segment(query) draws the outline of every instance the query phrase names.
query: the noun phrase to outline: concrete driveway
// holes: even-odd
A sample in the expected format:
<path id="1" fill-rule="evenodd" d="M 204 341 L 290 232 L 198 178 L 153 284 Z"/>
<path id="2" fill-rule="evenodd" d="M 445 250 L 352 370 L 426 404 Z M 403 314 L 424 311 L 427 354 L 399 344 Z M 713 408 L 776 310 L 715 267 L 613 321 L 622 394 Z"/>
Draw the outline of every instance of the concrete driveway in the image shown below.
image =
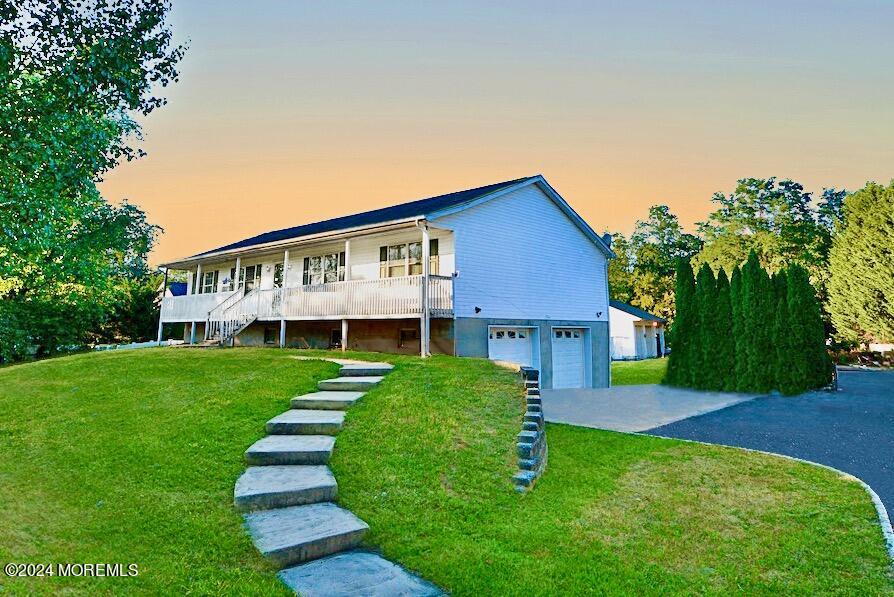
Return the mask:
<path id="1" fill-rule="evenodd" d="M 827 465 L 857 476 L 873 488 L 889 511 L 894 512 L 894 371 L 840 371 L 838 393 L 814 392 L 795 397 L 770 396 L 761 398 L 714 412 L 649 429 L 647 433 L 767 451 L 791 456 Z"/>
<path id="2" fill-rule="evenodd" d="M 547 421 L 618 431 L 631 432 L 642 431 L 754 399 L 756 395 L 694 391 L 657 385 L 631 385 L 600 389 L 542 390 L 544 416 Z"/>

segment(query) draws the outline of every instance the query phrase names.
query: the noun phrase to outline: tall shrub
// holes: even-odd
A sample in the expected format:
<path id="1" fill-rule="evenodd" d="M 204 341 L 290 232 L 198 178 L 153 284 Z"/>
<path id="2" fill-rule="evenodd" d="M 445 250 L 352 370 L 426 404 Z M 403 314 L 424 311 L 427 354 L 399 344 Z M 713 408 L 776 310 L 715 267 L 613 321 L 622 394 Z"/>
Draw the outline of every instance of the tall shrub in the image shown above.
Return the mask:
<path id="1" fill-rule="evenodd" d="M 693 359 L 697 373 L 694 378 L 696 388 L 710 390 L 719 390 L 722 384 L 722 377 L 718 367 L 716 346 L 718 342 L 717 331 L 716 282 L 713 272 L 708 264 L 703 264 L 699 270 L 696 282 L 696 303 L 698 311 L 698 330 L 694 336 L 697 340 L 697 346 L 694 350 L 697 355 L 697 360 Z"/>
<path id="2" fill-rule="evenodd" d="M 733 321 L 730 283 L 725 272 L 722 268 L 718 273 L 716 281 L 715 309 L 716 313 L 714 327 L 715 339 L 715 361 L 719 379 L 718 390 L 731 391 L 735 389 L 736 385 L 735 350 L 735 339 L 733 331 Z"/>
<path id="3" fill-rule="evenodd" d="M 745 377 L 738 386 L 741 391 L 761 393 L 769 392 L 774 387 L 773 364 L 774 357 L 771 336 L 774 320 L 774 307 L 772 287 L 768 274 L 760 265 L 756 255 L 752 250 L 743 268 L 742 293 L 742 306 L 744 315 L 746 350 L 746 372 Z"/>
<path id="4" fill-rule="evenodd" d="M 675 317 L 670 332 L 670 338 L 671 350 L 665 382 L 671 385 L 682 386 L 690 386 L 693 379 L 690 360 L 692 340 L 692 336 L 695 331 L 697 315 L 693 304 L 695 292 L 695 284 L 691 267 L 688 260 L 679 259 L 677 262 L 675 286 Z"/>
<path id="5" fill-rule="evenodd" d="M 737 265 L 733 270 L 730 285 L 730 297 L 732 320 L 733 343 L 735 379 L 735 385 L 727 389 L 736 390 L 743 387 L 747 374 L 747 345 L 746 326 L 744 318 L 742 278 L 742 270 Z"/>
<path id="6" fill-rule="evenodd" d="M 797 363 L 798 385 L 801 391 L 827 385 L 830 381 L 832 368 L 825 344 L 825 332 L 820 311 L 819 303 L 806 271 L 800 266 L 794 265 L 789 267 L 787 274 L 788 286 L 788 315 L 792 322 L 793 331 L 792 336 L 793 349 L 797 354 Z"/>
<path id="7" fill-rule="evenodd" d="M 798 353 L 793 341 L 794 334 L 797 328 L 791 320 L 788 305 L 788 288 L 787 279 L 784 272 L 779 272 L 772 277 L 773 287 L 773 298 L 775 306 L 773 333 L 772 337 L 773 341 L 774 356 L 773 363 L 775 385 L 780 392 L 786 395 L 793 395 L 803 391 L 803 354 Z"/>

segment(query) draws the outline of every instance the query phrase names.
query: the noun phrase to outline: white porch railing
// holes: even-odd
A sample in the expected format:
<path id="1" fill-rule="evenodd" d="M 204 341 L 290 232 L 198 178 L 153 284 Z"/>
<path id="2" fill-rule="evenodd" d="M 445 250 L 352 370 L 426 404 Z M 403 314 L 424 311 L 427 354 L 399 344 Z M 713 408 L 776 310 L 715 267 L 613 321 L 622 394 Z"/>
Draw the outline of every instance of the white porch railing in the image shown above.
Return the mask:
<path id="1" fill-rule="evenodd" d="M 195 321 L 240 319 L 251 316 L 261 319 L 341 319 L 417 317 L 422 313 L 422 275 L 400 277 L 370 280 L 358 280 L 285 288 L 256 290 L 241 300 L 234 299 L 231 292 L 214 294 L 165 297 L 162 303 L 162 321 Z M 429 313 L 433 317 L 450 317 L 453 313 L 453 278 L 445 276 L 429 276 Z"/>
<path id="2" fill-rule="evenodd" d="M 161 304 L 161 318 L 163 322 L 175 322 L 204 321 L 207 317 L 209 312 L 229 298 L 233 292 L 197 294 L 182 296 L 173 296 L 163 297 Z"/>
<path id="3" fill-rule="evenodd" d="M 406 316 L 419 316 L 422 312 L 422 275 L 372 280 L 357 280 L 260 291 L 258 317 L 262 319 L 286 318 L 284 319 L 391 318 Z M 452 316 L 452 277 L 431 276 L 429 280 L 429 305 L 431 317 Z"/>

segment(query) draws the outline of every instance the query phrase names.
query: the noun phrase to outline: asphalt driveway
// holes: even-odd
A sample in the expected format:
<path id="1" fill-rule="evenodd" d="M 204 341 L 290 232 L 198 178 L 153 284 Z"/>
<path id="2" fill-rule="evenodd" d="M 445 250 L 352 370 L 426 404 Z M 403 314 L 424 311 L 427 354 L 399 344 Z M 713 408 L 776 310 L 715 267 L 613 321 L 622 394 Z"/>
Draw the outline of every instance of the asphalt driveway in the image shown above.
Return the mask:
<path id="1" fill-rule="evenodd" d="M 651 428 L 645 433 L 754 449 L 783 454 L 824 464 L 857 476 L 872 487 L 890 512 L 894 513 L 894 371 L 840 371 L 838 393 L 814 392 L 795 397 L 761 397 L 706 414 Z"/>

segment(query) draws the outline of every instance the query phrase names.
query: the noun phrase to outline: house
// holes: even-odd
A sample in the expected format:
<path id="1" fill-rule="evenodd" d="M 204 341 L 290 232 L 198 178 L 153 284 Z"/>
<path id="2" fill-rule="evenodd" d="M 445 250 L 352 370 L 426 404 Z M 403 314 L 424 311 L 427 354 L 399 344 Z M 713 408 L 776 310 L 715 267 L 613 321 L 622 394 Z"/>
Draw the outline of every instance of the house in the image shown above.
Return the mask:
<path id="1" fill-rule="evenodd" d="M 427 355 L 433 353 L 489 358 L 539 368 L 546 388 L 608 386 L 610 378 L 607 265 L 613 255 L 607 241 L 595 233 L 543 177 L 538 175 L 263 234 L 166 264 L 166 269 L 187 271 L 186 295 L 163 297 L 159 324 L 186 322 L 185 341 L 215 341 L 228 344 L 351 349 Z"/>
<path id="2" fill-rule="evenodd" d="M 610 305 L 611 355 L 612 360 L 636 360 L 648 358 L 663 357 L 666 352 L 665 335 L 665 328 L 666 320 L 662 318 L 623 302 L 611 299 Z"/>

